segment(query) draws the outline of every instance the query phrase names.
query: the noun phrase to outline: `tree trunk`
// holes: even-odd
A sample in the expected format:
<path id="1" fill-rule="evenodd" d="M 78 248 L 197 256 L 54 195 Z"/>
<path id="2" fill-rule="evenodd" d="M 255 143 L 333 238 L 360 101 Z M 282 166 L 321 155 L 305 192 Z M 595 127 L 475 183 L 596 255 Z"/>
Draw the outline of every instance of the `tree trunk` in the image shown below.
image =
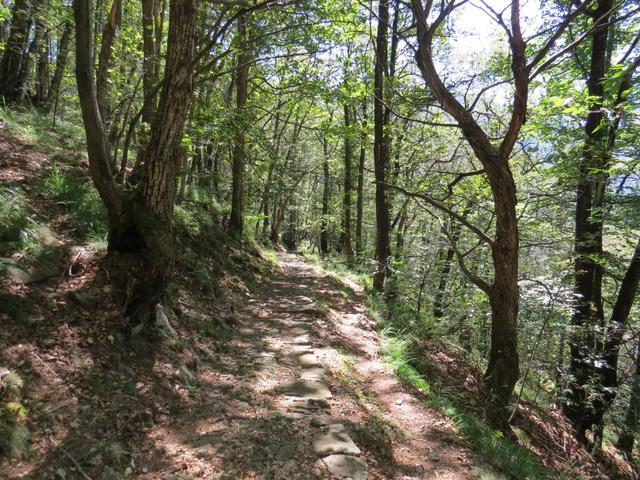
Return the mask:
<path id="1" fill-rule="evenodd" d="M 445 301 L 444 300 L 446 293 L 455 252 L 452 244 L 447 249 L 444 257 L 444 261 L 440 275 L 439 283 L 435 295 L 433 307 L 433 316 L 436 318 L 442 318 L 444 314 Z M 461 225 L 452 218 L 450 219 L 451 231 L 451 240 L 454 244 L 458 241 L 461 229 Z M 462 213 L 466 217 L 466 211 Z"/>
<path id="2" fill-rule="evenodd" d="M 59 95 L 60 89 L 64 75 L 68 59 L 69 45 L 73 28 L 72 22 L 66 22 L 64 26 L 63 32 L 58 44 L 56 63 L 55 71 L 52 77 L 49 89 L 47 95 L 47 107 L 50 112 L 52 110 Z"/>
<path id="3" fill-rule="evenodd" d="M 330 189 L 329 162 L 328 141 L 326 137 L 322 138 L 323 154 L 323 185 L 322 208 L 320 239 L 320 250 L 323 257 L 329 254 L 328 229 L 329 201 Z"/>
<path id="4" fill-rule="evenodd" d="M 487 412 L 489 422 L 494 426 L 508 432 L 509 404 L 514 387 L 519 375 L 519 361 L 517 349 L 518 281 L 518 265 L 519 245 L 516 187 L 509 165 L 509 158 L 526 117 L 529 82 L 525 45 L 520 27 L 519 1 L 511 2 L 511 24 L 510 43 L 514 93 L 511 116 L 499 147 L 495 145 L 470 112 L 445 85 L 437 72 L 432 55 L 432 42 L 439 23 L 428 25 L 428 13 L 420 0 L 412 0 L 412 7 L 417 26 L 418 49 L 416 53 L 416 60 L 426 84 L 443 109 L 455 119 L 467 142 L 482 165 L 491 188 L 496 218 L 495 238 L 484 238 L 491 246 L 494 275 L 491 284 L 467 269 L 460 258 L 460 265 L 466 275 L 489 296 L 491 307 L 491 345 L 484 380 L 490 396 Z M 443 21 L 446 17 L 445 10 L 438 20 Z"/>
<path id="5" fill-rule="evenodd" d="M 193 64 L 197 15 L 197 0 L 176 0 L 171 2 L 169 34 L 165 73 L 158 110 L 151 128 L 149 144 L 145 150 L 141 167 L 142 175 L 136 191 L 126 196 L 117 187 L 110 168 L 110 151 L 98 107 L 95 84 L 92 76 L 91 53 L 91 0 L 73 0 L 76 23 L 76 76 L 87 140 L 90 168 L 93 180 L 107 209 L 109 225 L 109 250 L 136 251 L 136 267 L 130 272 L 126 313 L 132 320 L 148 321 L 155 305 L 160 301 L 175 259 L 175 237 L 173 225 L 173 211 L 175 200 L 179 150 L 193 90 Z"/>
<path id="6" fill-rule="evenodd" d="M 38 45 L 36 75 L 36 83 L 35 96 L 33 100 L 35 106 L 40 107 L 46 102 L 49 85 L 49 45 L 50 41 L 49 32 L 44 22 L 40 19 L 38 28 L 42 31 L 42 38 Z"/>
<path id="7" fill-rule="evenodd" d="M 244 124 L 247 119 L 244 118 L 248 87 L 249 57 L 247 50 L 247 41 L 246 22 L 244 17 L 239 17 L 238 22 L 238 48 L 236 72 L 236 118 L 234 146 L 232 164 L 232 190 L 231 209 L 229 223 L 229 229 L 240 236 L 243 231 L 243 184 L 245 153 L 245 131 Z"/>
<path id="8" fill-rule="evenodd" d="M 611 317 L 602 342 L 602 352 L 596 365 L 597 393 L 596 397 L 592 402 L 594 434 L 594 444 L 600 447 L 602 440 L 602 433 L 604 426 L 604 415 L 611 406 L 616 398 L 619 385 L 618 380 L 618 366 L 619 352 L 623 342 L 629 315 L 631 311 L 640 282 L 640 238 L 621 284 Z"/>
<path id="9" fill-rule="evenodd" d="M 631 389 L 629 401 L 626 412 L 623 431 L 619 437 L 616 446 L 624 455 L 628 460 L 632 460 L 632 454 L 636 436 L 637 436 L 640 426 L 640 344 L 636 347 L 635 364 L 635 372 L 631 380 Z"/>
<path id="10" fill-rule="evenodd" d="M 193 91 L 193 60 L 195 53 L 195 37 L 197 18 L 197 0 L 175 0 L 171 2 L 165 73 L 157 111 L 152 122 L 149 144 L 145 150 L 143 173 L 132 210 L 132 216 L 137 230 L 143 238 L 146 251 L 143 259 L 141 275 L 136 286 L 136 294 L 128 309 L 129 315 L 145 318 L 162 296 L 175 260 L 175 235 L 173 225 L 173 212 L 176 195 L 176 181 L 183 129 L 187 118 Z"/>
<path id="11" fill-rule="evenodd" d="M 585 128 L 587 138 L 579 170 L 575 217 L 575 250 L 574 277 L 575 305 L 572 320 L 574 331 L 570 341 L 571 358 L 569 371 L 571 378 L 568 387 L 568 394 L 563 406 L 564 413 L 574 425 L 579 439 L 586 443 L 585 432 L 593 427 L 596 420 L 589 400 L 586 386 L 594 376 L 595 370 L 593 359 L 595 354 L 594 347 L 597 341 L 596 330 L 601 329 L 604 322 L 602 298 L 602 267 L 596 258 L 601 257 L 603 251 L 602 244 L 603 223 L 601 205 L 594 203 L 596 191 L 602 186 L 606 149 L 605 143 L 607 130 L 601 123 L 607 119 L 603 110 L 604 86 L 603 81 L 607 70 L 608 30 L 608 20 L 613 0 L 598 0 L 597 7 L 593 15 L 594 21 L 600 20 L 601 24 L 595 28 L 592 34 L 590 74 L 587 83 L 588 93 L 593 102 L 590 106 Z"/>
<path id="12" fill-rule="evenodd" d="M 488 364 L 484 377 L 485 383 L 493 397 L 487 412 L 490 423 L 503 430 L 508 428 L 508 407 L 514 387 L 519 376 L 519 357 L 517 347 L 517 326 L 519 291 L 518 287 L 519 239 L 516 209 L 516 187 L 506 159 L 497 157 L 492 164 L 484 165 L 491 185 L 496 215 L 495 240 L 492 250 L 494 273 L 494 280 L 488 292 L 492 312 L 491 331 L 491 343 Z"/>
<path id="13" fill-rule="evenodd" d="M 377 34 L 376 39 L 376 57 L 374 73 L 374 168 L 376 184 L 376 194 L 375 198 L 376 212 L 376 269 L 373 276 L 373 287 L 378 293 L 383 291 L 385 278 L 389 273 L 390 248 L 389 243 L 389 210 L 386 196 L 385 179 L 386 168 L 389 156 L 389 139 L 385 128 L 387 116 L 384 102 L 385 96 L 385 72 L 387 68 L 388 57 L 387 53 L 388 49 L 387 41 L 389 22 L 389 0 L 380 0 L 379 4 Z"/>
<path id="14" fill-rule="evenodd" d="M 352 145 L 350 127 L 351 129 L 351 110 L 347 101 L 344 105 L 344 124 L 345 128 L 344 147 L 344 172 L 343 195 L 343 223 L 342 242 L 344 253 L 346 257 L 348 266 L 352 266 L 354 256 L 351 237 L 351 231 L 352 175 L 351 167 L 352 165 Z"/>
<path id="15" fill-rule="evenodd" d="M 30 3 L 26 0 L 15 0 L 12 13 L 11 27 L 0 66 L 0 96 L 10 103 L 17 102 L 24 88 L 21 83 L 21 73 L 27 56 L 28 38 L 31 25 L 31 12 Z"/>
<path id="16" fill-rule="evenodd" d="M 264 216 L 261 233 L 261 238 L 266 241 L 269 231 L 270 215 L 269 206 L 275 166 L 278 160 L 280 149 L 280 140 L 286 126 L 283 126 L 281 133 L 280 128 L 280 112 L 284 103 L 283 99 L 279 99 L 276 108 L 274 130 L 272 140 L 274 147 L 274 152 L 272 158 L 270 158 L 268 170 L 267 179 L 264 190 L 263 199 L 263 214 Z"/>
<path id="17" fill-rule="evenodd" d="M 154 16 L 158 0 L 142 0 L 143 68 L 143 97 L 142 122 L 152 124 L 153 116 L 156 110 L 157 96 L 153 91 L 158 80 L 159 72 L 156 71 L 157 57 L 160 51 L 156 51 L 156 44 L 154 36 L 154 26 L 155 28 Z"/>
<path id="18" fill-rule="evenodd" d="M 116 36 L 116 32 L 121 20 L 122 0 L 113 0 L 108 19 L 106 24 L 103 30 L 102 39 L 98 61 L 98 65 L 96 77 L 96 92 L 99 110 L 103 122 L 108 123 L 107 98 L 108 76 L 108 70 L 110 66 L 113 46 Z"/>
<path id="19" fill-rule="evenodd" d="M 366 107 L 366 103 L 363 102 L 363 109 L 362 132 L 360 142 L 360 150 L 358 166 L 357 192 L 356 205 L 356 230 L 355 234 L 356 254 L 360 259 L 363 254 L 363 237 L 362 233 L 363 221 L 364 191 L 364 180 L 367 140 L 366 127 L 367 129 Z"/>

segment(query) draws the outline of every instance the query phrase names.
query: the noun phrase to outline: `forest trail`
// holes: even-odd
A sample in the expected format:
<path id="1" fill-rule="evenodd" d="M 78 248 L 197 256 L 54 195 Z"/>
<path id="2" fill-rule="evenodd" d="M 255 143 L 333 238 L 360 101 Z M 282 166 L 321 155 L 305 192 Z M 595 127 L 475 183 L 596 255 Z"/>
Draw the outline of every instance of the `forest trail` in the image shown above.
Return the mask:
<path id="1" fill-rule="evenodd" d="M 459 479 L 474 478 L 475 459 L 457 437 L 451 424 L 438 413 L 424 406 L 421 400 L 405 389 L 381 359 L 379 341 L 372 321 L 365 316 L 362 293 L 358 286 L 345 283 L 313 266 L 305 263 L 295 254 L 279 254 L 281 268 L 239 312 L 238 337 L 231 342 L 220 362 L 226 366 L 227 381 L 241 386 L 227 405 L 224 420 L 203 422 L 196 445 L 211 445 L 223 461 L 221 468 L 229 478 L 265 478 L 284 479 L 331 478 L 329 471 L 341 478 L 364 479 Z M 218 383 L 220 379 L 202 379 Z"/>

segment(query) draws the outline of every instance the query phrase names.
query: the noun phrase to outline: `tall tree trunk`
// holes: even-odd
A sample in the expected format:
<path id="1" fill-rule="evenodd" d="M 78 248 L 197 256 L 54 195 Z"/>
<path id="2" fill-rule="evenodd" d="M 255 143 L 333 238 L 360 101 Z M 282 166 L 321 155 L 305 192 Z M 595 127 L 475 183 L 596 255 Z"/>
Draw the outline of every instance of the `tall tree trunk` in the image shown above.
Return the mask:
<path id="1" fill-rule="evenodd" d="M 321 255 L 324 256 L 328 255 L 329 251 L 328 230 L 329 201 L 330 191 L 329 159 L 328 145 L 328 141 L 326 137 L 323 137 L 322 141 L 323 153 L 323 184 L 322 207 L 321 227 L 320 236 L 320 247 Z"/>
<path id="2" fill-rule="evenodd" d="M 358 165 L 357 193 L 356 204 L 356 221 L 355 242 L 356 254 L 360 259 L 363 254 L 363 218 L 364 196 L 364 182 L 365 166 L 367 142 L 367 136 L 366 131 L 367 125 L 366 100 L 363 104 L 362 132 L 360 140 L 360 149 Z"/>
<path id="3" fill-rule="evenodd" d="M 385 105 L 385 73 L 387 69 L 388 53 L 389 0 L 379 0 L 378 21 L 376 41 L 376 57 L 374 73 L 374 168 L 376 184 L 376 194 L 375 198 L 376 212 L 376 269 L 373 276 L 373 287 L 378 293 L 383 291 L 385 278 L 389 273 L 390 248 L 389 243 L 389 210 L 386 195 L 385 176 L 389 155 L 389 141 L 385 126 L 388 118 Z"/>
<path id="4" fill-rule="evenodd" d="M 116 36 L 116 32 L 121 21 L 122 0 L 113 0 L 107 22 L 103 30 L 102 39 L 98 60 L 98 65 L 96 77 L 96 92 L 98 105 L 101 116 L 103 122 L 108 123 L 107 97 L 108 79 L 108 71 L 111 62 L 113 46 Z"/>
<path id="5" fill-rule="evenodd" d="M 278 160 L 280 149 L 280 140 L 286 126 L 283 126 L 281 133 L 280 128 L 280 121 L 281 109 L 284 104 L 283 100 L 279 98 L 275 114 L 274 130 L 272 140 L 274 147 L 273 157 L 270 158 L 267 177 L 263 195 L 263 213 L 264 217 L 262 225 L 261 238 L 266 241 L 269 229 L 270 217 L 269 205 L 275 166 Z"/>
<path id="6" fill-rule="evenodd" d="M 62 35 L 59 41 L 57 51 L 56 66 L 51 81 L 47 95 L 47 107 L 50 112 L 53 108 L 58 98 L 68 59 L 69 45 L 73 28 L 73 23 L 69 21 L 65 23 Z"/>
<path id="7" fill-rule="evenodd" d="M 136 294 L 128 309 L 130 316 L 143 318 L 161 298 L 175 260 L 175 235 L 173 225 L 173 213 L 176 195 L 176 182 L 184 126 L 187 119 L 193 92 L 193 60 L 195 53 L 195 36 L 197 20 L 197 0 L 175 0 L 171 2 L 165 73 L 157 111 L 152 122 L 149 144 L 145 151 L 142 178 L 136 193 L 131 212 L 137 230 L 143 238 L 146 251 L 142 264 L 141 275 L 136 286 Z"/>
<path id="8" fill-rule="evenodd" d="M 492 254 L 494 269 L 494 279 L 488 292 L 492 312 L 491 325 L 491 341 L 488 365 L 484 376 L 485 384 L 493 396 L 490 408 L 487 413 L 491 423 L 502 429 L 507 428 L 507 410 L 513 390 L 519 376 L 519 357 L 517 347 L 517 326 L 519 293 L 518 284 L 519 244 L 518 221 L 516 211 L 516 187 L 506 158 L 497 157 L 491 163 L 487 162 L 485 167 L 492 190 L 496 213 L 495 242 L 492 249 Z"/>
<path id="9" fill-rule="evenodd" d="M 484 238 L 491 246 L 494 280 L 490 283 L 469 271 L 461 258 L 460 265 L 466 274 L 489 298 L 491 309 L 491 343 L 487 368 L 483 379 L 490 395 L 487 411 L 489 423 L 508 432 L 509 404 L 514 387 L 519 375 L 519 358 L 517 349 L 518 283 L 519 234 L 518 229 L 516 186 L 509 164 L 509 158 L 526 117 L 529 81 L 525 44 L 521 33 L 519 4 L 517 0 L 511 3 L 511 24 L 510 43 L 514 93 L 511 116 L 502 141 L 496 146 L 468 110 L 445 85 L 437 72 L 432 55 L 432 42 L 439 23 L 428 24 L 428 13 L 420 0 L 412 0 L 412 8 L 417 24 L 418 49 L 416 53 L 416 59 L 425 83 L 443 108 L 456 120 L 467 142 L 482 165 L 491 188 L 496 218 L 495 238 Z M 440 22 L 446 18 L 446 10 L 439 18 Z M 432 8 L 429 2 L 426 8 Z"/>
<path id="10" fill-rule="evenodd" d="M 156 4 L 159 0 L 142 0 L 143 68 L 143 97 L 142 122 L 152 124 L 153 116 L 156 110 L 157 96 L 153 91 L 158 80 L 159 72 L 156 71 L 157 57 L 159 53 L 156 49 L 156 44 L 154 35 Z"/>
<path id="11" fill-rule="evenodd" d="M 31 19 L 31 6 L 29 0 L 15 0 L 12 12 L 11 27 L 0 66 L 0 96 L 10 103 L 18 101 L 23 89 L 21 82 L 21 74 L 27 54 L 28 40 L 29 32 L 32 24 Z"/>
<path id="12" fill-rule="evenodd" d="M 601 123 L 607 119 L 602 107 L 604 98 L 604 79 L 607 68 L 609 27 L 608 20 L 613 0 L 598 0 L 596 9 L 592 14 L 594 22 L 601 21 L 591 35 L 591 63 L 587 85 L 589 96 L 592 100 L 585 127 L 587 139 L 579 168 L 575 216 L 575 236 L 574 289 L 576 297 L 572 323 L 574 331 L 570 341 L 571 358 L 569 371 L 571 378 L 568 387 L 567 398 L 563 405 L 563 411 L 576 428 L 578 439 L 586 442 L 585 432 L 593 427 L 596 420 L 589 400 L 586 386 L 595 375 L 594 346 L 598 340 L 597 330 L 603 328 L 604 314 L 602 300 L 602 266 L 597 259 L 603 252 L 602 244 L 603 222 L 601 207 L 594 202 L 597 190 L 602 187 L 603 175 L 602 168 L 605 162 L 606 150 L 605 142 L 607 129 Z"/>
<path id="13" fill-rule="evenodd" d="M 351 223 L 352 183 L 352 156 L 351 125 L 351 109 L 347 101 L 344 105 L 344 124 L 345 128 L 344 147 L 344 172 L 343 195 L 343 223 L 342 242 L 344 253 L 346 257 L 348 266 L 352 266 L 354 255 L 352 245 Z"/>
<path id="14" fill-rule="evenodd" d="M 49 45 L 50 41 L 49 32 L 46 25 L 41 18 L 39 28 L 42 32 L 42 38 L 38 46 L 37 58 L 35 95 L 33 101 L 34 105 L 40 107 L 46 102 L 49 85 L 49 54 L 50 56 Z"/>
<path id="15" fill-rule="evenodd" d="M 244 187 L 243 183 L 245 154 L 245 110 L 248 86 L 249 62 L 246 20 L 241 16 L 238 20 L 238 48 L 236 73 L 236 116 L 234 146 L 232 164 L 232 190 L 231 209 L 229 221 L 229 229 L 235 233 L 241 235 L 243 231 L 243 195 Z"/>

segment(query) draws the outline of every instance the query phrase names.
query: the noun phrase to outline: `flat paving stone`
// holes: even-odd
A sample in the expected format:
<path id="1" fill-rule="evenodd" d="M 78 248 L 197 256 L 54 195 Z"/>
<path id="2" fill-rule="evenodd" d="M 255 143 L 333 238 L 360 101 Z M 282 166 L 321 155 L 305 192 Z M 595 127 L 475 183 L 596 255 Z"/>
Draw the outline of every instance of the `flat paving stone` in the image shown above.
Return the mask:
<path id="1" fill-rule="evenodd" d="M 367 468 L 365 462 L 359 458 L 353 456 L 341 454 L 333 454 L 322 459 L 324 463 L 331 474 L 338 478 L 349 478 L 353 480 L 367 480 L 368 478 Z"/>
<path id="2" fill-rule="evenodd" d="M 327 399 L 332 397 L 332 394 L 326 385 L 320 382 L 304 380 L 299 380 L 281 385 L 278 390 L 286 395 L 311 399 Z"/>
<path id="3" fill-rule="evenodd" d="M 293 355 L 313 354 L 313 349 L 310 345 L 306 344 L 294 344 L 287 350 Z"/>
<path id="4" fill-rule="evenodd" d="M 317 434 L 312 441 L 313 448 L 317 455 L 323 457 L 335 454 L 359 455 L 361 451 L 349 436 L 342 424 L 334 424 L 329 426 L 329 432 Z"/>
<path id="5" fill-rule="evenodd" d="M 320 381 L 324 381 L 325 377 L 325 368 L 318 366 L 315 366 L 303 369 L 301 373 L 301 379 L 310 381 L 314 381 L 318 382 Z"/>
<path id="6" fill-rule="evenodd" d="M 312 353 L 305 353 L 303 354 L 298 356 L 297 359 L 300 365 L 305 368 L 319 366 L 318 360 L 316 355 Z"/>

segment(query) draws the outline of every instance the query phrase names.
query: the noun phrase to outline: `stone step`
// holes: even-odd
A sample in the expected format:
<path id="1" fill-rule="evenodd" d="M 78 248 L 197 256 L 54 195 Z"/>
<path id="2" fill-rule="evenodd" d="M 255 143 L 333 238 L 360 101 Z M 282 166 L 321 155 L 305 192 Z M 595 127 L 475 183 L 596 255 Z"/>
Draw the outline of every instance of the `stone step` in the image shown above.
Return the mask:
<path id="1" fill-rule="evenodd" d="M 313 448 L 317 455 L 323 457 L 336 454 L 360 455 L 361 451 L 349 436 L 342 424 L 331 424 L 327 432 L 316 435 L 312 441 Z"/>
<path id="2" fill-rule="evenodd" d="M 365 462 L 361 459 L 353 456 L 341 454 L 334 454 L 323 458 L 323 462 L 332 475 L 338 478 L 349 478 L 353 480 L 367 480 L 368 478 L 367 468 Z"/>

